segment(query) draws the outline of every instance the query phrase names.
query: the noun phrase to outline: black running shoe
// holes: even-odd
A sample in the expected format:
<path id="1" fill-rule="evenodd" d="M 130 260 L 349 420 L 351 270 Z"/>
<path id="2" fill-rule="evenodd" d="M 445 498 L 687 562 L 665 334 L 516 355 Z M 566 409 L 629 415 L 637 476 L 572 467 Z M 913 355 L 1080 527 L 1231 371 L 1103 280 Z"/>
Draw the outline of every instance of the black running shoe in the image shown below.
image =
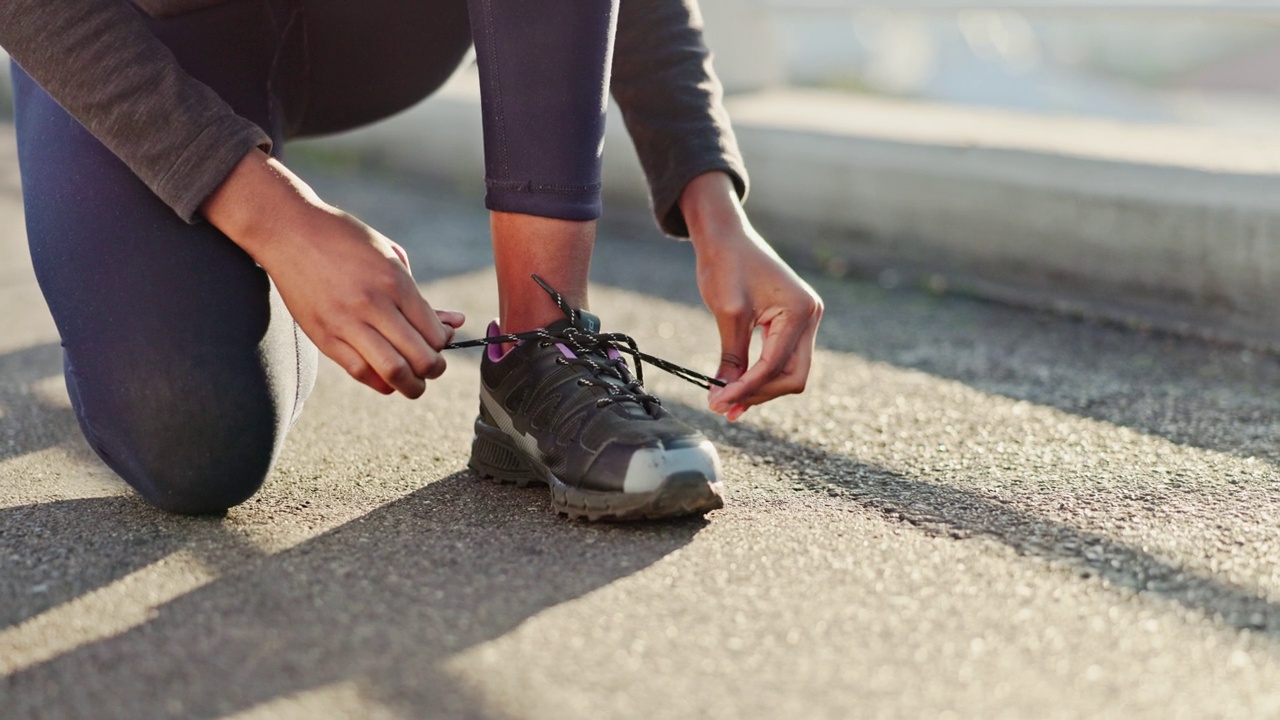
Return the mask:
<path id="1" fill-rule="evenodd" d="M 635 356 L 638 376 L 642 359 L 702 385 L 716 381 L 639 352 L 632 340 L 624 335 L 599 333 L 599 319 L 583 310 L 568 308 L 561 297 L 539 280 L 566 312 L 567 317 L 543 329 L 517 335 L 502 335 L 496 323 L 491 324 L 485 339 L 457 345 L 488 345 L 481 366 L 480 408 L 469 466 L 480 476 L 525 486 L 534 481 L 550 486 L 553 506 L 560 513 L 592 520 L 638 520 L 701 514 L 723 506 L 720 462 L 714 446 L 703 434 L 671 416 L 631 372 L 622 354 Z M 499 343 L 516 341 L 520 343 L 503 356 Z"/>

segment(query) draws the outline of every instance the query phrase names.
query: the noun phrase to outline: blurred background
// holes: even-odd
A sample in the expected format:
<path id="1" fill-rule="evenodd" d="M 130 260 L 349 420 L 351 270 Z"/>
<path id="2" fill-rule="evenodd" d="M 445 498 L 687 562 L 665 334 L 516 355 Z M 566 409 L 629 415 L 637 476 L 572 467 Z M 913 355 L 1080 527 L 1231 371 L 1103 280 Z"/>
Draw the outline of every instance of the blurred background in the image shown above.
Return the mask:
<path id="1" fill-rule="evenodd" d="M 1280 8 L 1276 3 L 1215 0 L 1181 3 L 1141 2 L 1116 3 L 1076 0 L 978 4 L 944 0 L 906 0 L 879 3 L 860 0 L 701 0 L 718 69 L 731 93 L 785 86 L 1042 113 L 1093 116 L 1120 120 L 1192 123 L 1273 133 L 1280 132 Z M 0 83 L 0 113 L 11 113 L 7 73 Z"/>
<path id="2" fill-rule="evenodd" d="M 1034 113 L 1083 115 L 1131 121 L 1195 123 L 1276 133 L 1280 116 L 1280 15 L 1275 4 L 1204 0 L 1194 3 L 1104 3 L 1087 1 L 995 3 L 979 7 L 963 2 L 918 2 L 872 3 L 855 0 L 703 0 L 720 66 L 737 92 L 777 84 L 945 103 L 1003 108 Z"/>
<path id="3" fill-rule="evenodd" d="M 777 241 L 833 273 L 876 278 L 886 285 L 912 284 L 1087 315 L 1280 347 L 1280 258 L 1280 17 L 1280 5 L 1267 2 L 1104 2 L 1077 0 L 970 3 L 945 0 L 702 0 L 708 33 L 756 184 L 752 203 Z"/>

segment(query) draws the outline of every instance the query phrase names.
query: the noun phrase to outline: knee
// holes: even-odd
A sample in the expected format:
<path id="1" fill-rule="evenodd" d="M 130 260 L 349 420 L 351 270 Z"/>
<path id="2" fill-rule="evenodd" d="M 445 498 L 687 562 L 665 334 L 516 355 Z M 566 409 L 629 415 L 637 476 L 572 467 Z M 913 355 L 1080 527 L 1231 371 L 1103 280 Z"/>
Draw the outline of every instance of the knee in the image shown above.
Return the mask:
<path id="1" fill-rule="evenodd" d="M 90 444 L 104 461 L 150 504 L 170 512 L 192 515 L 220 513 L 245 501 L 260 489 L 269 474 L 285 431 L 269 408 L 258 408 L 256 413 L 241 404 L 240 408 L 186 408 L 179 416 L 169 413 L 134 415 L 125 422 L 113 422 L 105 433 L 81 413 L 81 425 Z"/>
<path id="2" fill-rule="evenodd" d="M 134 466 L 124 478 L 149 504 L 166 511 L 186 515 L 200 515 L 221 513 L 247 500 L 261 488 L 271 469 L 272 453 L 228 448 L 226 453 L 192 455 L 179 453 L 163 453 L 158 456 L 133 458 Z"/>

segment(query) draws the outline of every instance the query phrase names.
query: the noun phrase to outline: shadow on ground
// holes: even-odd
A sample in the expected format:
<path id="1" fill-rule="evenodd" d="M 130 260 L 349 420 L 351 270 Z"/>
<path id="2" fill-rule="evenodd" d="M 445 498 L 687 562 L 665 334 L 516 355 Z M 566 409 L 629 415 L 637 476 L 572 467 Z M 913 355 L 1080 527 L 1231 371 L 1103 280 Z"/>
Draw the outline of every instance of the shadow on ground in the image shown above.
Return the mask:
<path id="1" fill-rule="evenodd" d="M 1019 554 L 1070 568 L 1084 578 L 1099 577 L 1113 590 L 1141 593 L 1171 601 L 1239 629 L 1263 632 L 1280 641 L 1280 606 L 1255 592 L 1218 576 L 1185 568 L 1145 550 L 1103 535 L 1029 513 L 1009 504 L 971 491 L 929 483 L 799 443 L 761 428 L 745 424 L 730 424 L 706 410 L 667 402 L 721 447 L 734 447 L 753 455 L 766 449 L 781 472 L 817 493 L 848 499 L 896 521 L 907 523 L 930 535 L 955 539 L 986 538 L 1001 543 Z"/>
<path id="2" fill-rule="evenodd" d="M 0 576 L 0 631 L 96 590 L 180 550 L 186 550 L 213 569 L 230 569 L 264 554 L 238 534 L 228 532 L 221 518 L 180 516 L 157 511 L 132 493 L 123 496 L 71 499 L 0 509 Z"/>
<path id="3" fill-rule="evenodd" d="M 55 405 L 35 392 L 35 384 L 53 377 L 60 377 L 62 372 L 62 349 L 57 343 L 48 343 L 0 355 L 0 461 L 67 443 L 79 437 L 78 424 L 71 410 L 65 406 Z"/>
<path id="4" fill-rule="evenodd" d="M 706 522 L 701 520 L 624 527 L 567 522 L 529 507 L 545 508 L 545 489 L 511 490 L 496 507 L 484 484 L 463 472 L 442 479 L 362 517 L 277 555 L 249 557 L 235 548 L 242 565 L 222 568 L 218 579 L 161 607 L 156 617 L 124 634 L 87 645 L 0 680 L 6 715 L 36 717 L 54 701 L 64 715 L 129 718 L 156 717 L 160 697 L 169 703 L 162 710 L 172 717 L 213 718 L 295 693 L 340 682 L 354 682 L 365 698 L 412 716 L 428 706 L 442 716 L 485 717 L 489 714 L 441 664 L 467 648 L 505 634 L 527 618 L 638 571 L 688 543 Z M 213 521 L 170 520 L 132 500 L 58 502 L 0 512 L 41 527 L 60 528 L 60 537 L 32 537 L 30 544 L 56 543 L 68 553 L 92 540 L 73 528 L 101 526 L 100 512 L 115 513 L 115 536 L 83 556 L 100 567 L 100 582 L 151 562 L 179 547 L 203 544 L 222 553 L 235 541 Z M 2 551 L 21 552 L 31 549 L 21 540 Z M 113 698 L 109 709 L 100 704 L 103 697 Z"/>

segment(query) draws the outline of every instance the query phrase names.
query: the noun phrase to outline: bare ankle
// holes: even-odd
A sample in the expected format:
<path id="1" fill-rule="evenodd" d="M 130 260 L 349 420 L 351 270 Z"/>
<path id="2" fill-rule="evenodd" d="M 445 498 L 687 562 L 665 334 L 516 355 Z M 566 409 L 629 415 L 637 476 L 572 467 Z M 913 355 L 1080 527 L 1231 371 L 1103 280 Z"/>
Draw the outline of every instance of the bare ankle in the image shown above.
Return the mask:
<path id="1" fill-rule="evenodd" d="M 499 320 L 503 333 L 517 333 L 541 328 L 564 317 L 564 313 L 530 275 L 537 274 L 560 292 L 571 307 L 587 307 L 587 280 L 596 227 L 595 221 L 578 222 L 509 213 L 493 212 L 491 221 L 500 306 Z"/>

